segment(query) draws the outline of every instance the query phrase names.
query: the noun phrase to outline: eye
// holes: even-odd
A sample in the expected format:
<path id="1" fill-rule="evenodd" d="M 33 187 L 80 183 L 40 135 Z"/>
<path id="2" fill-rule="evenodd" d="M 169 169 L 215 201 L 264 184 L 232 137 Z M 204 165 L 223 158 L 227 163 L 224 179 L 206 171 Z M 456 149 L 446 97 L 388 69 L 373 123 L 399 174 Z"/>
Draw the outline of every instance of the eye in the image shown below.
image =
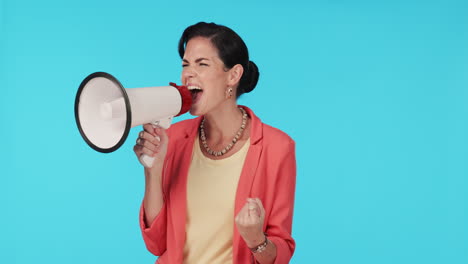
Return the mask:
<path id="1" fill-rule="evenodd" d="M 198 65 L 203 66 L 209 66 L 209 65 L 205 63 L 201 63 Z"/>
<path id="2" fill-rule="evenodd" d="M 182 64 L 182 67 L 187 67 L 189 65 L 187 64 Z"/>

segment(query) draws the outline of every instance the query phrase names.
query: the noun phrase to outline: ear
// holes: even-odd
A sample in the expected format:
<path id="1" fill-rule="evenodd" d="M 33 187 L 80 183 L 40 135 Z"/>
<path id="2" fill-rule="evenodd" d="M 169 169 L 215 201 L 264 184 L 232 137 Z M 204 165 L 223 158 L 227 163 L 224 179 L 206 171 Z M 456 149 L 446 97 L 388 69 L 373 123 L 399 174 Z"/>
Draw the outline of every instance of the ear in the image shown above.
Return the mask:
<path id="1" fill-rule="evenodd" d="M 243 65 L 237 64 L 236 65 L 232 67 L 229 71 L 228 78 L 228 86 L 233 87 L 237 87 L 239 83 L 242 76 L 244 70 L 242 66 Z"/>

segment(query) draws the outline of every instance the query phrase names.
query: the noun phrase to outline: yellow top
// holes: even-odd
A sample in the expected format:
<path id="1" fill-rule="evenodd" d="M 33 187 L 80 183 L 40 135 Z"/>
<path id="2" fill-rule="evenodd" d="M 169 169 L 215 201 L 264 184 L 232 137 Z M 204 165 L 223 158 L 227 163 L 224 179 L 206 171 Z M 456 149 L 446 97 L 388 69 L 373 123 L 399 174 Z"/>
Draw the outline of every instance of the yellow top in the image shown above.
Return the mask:
<path id="1" fill-rule="evenodd" d="M 241 172 L 249 147 L 250 140 L 248 140 L 240 150 L 231 156 L 220 160 L 213 160 L 205 157 L 200 148 L 198 137 L 196 138 L 194 149 L 188 175 L 187 192 L 186 240 L 184 248 L 184 264 L 190 264 L 211 263 L 224 264 L 228 263 L 232 264 L 233 259 L 232 253 L 234 222 L 234 208 L 236 191 Z"/>

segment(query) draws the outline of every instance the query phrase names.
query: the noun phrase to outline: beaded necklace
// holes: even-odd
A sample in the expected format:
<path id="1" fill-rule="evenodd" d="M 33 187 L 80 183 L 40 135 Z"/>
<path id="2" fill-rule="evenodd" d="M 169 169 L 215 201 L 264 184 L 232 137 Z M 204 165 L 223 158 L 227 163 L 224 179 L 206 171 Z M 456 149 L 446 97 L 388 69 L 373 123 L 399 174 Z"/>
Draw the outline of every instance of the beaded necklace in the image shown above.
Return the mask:
<path id="1" fill-rule="evenodd" d="M 214 151 L 211 149 L 209 147 L 206 140 L 206 136 L 205 132 L 204 127 L 205 118 L 204 117 L 200 125 L 200 136 L 202 144 L 206 151 L 211 155 L 216 157 L 221 156 L 225 154 L 230 150 L 232 149 L 232 148 L 240 138 L 241 137 L 246 126 L 247 119 L 247 115 L 246 111 L 242 108 L 239 107 L 243 115 L 242 118 L 242 123 L 240 128 L 230 143 L 220 151 Z"/>

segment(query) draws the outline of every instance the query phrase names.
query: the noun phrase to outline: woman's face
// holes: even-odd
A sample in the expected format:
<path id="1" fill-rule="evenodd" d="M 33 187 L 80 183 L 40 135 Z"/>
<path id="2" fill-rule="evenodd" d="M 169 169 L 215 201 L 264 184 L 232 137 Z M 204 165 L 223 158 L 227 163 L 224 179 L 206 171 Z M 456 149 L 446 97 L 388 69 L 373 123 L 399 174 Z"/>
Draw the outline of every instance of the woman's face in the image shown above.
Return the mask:
<path id="1" fill-rule="evenodd" d="M 188 41 L 182 63 L 183 68 L 182 73 L 182 83 L 187 86 L 192 93 L 193 103 L 190 113 L 198 116 L 206 114 L 219 107 L 226 101 L 226 92 L 228 84 L 229 71 L 225 70 L 224 64 L 219 57 L 217 50 L 208 38 L 200 37 L 194 37 Z"/>

